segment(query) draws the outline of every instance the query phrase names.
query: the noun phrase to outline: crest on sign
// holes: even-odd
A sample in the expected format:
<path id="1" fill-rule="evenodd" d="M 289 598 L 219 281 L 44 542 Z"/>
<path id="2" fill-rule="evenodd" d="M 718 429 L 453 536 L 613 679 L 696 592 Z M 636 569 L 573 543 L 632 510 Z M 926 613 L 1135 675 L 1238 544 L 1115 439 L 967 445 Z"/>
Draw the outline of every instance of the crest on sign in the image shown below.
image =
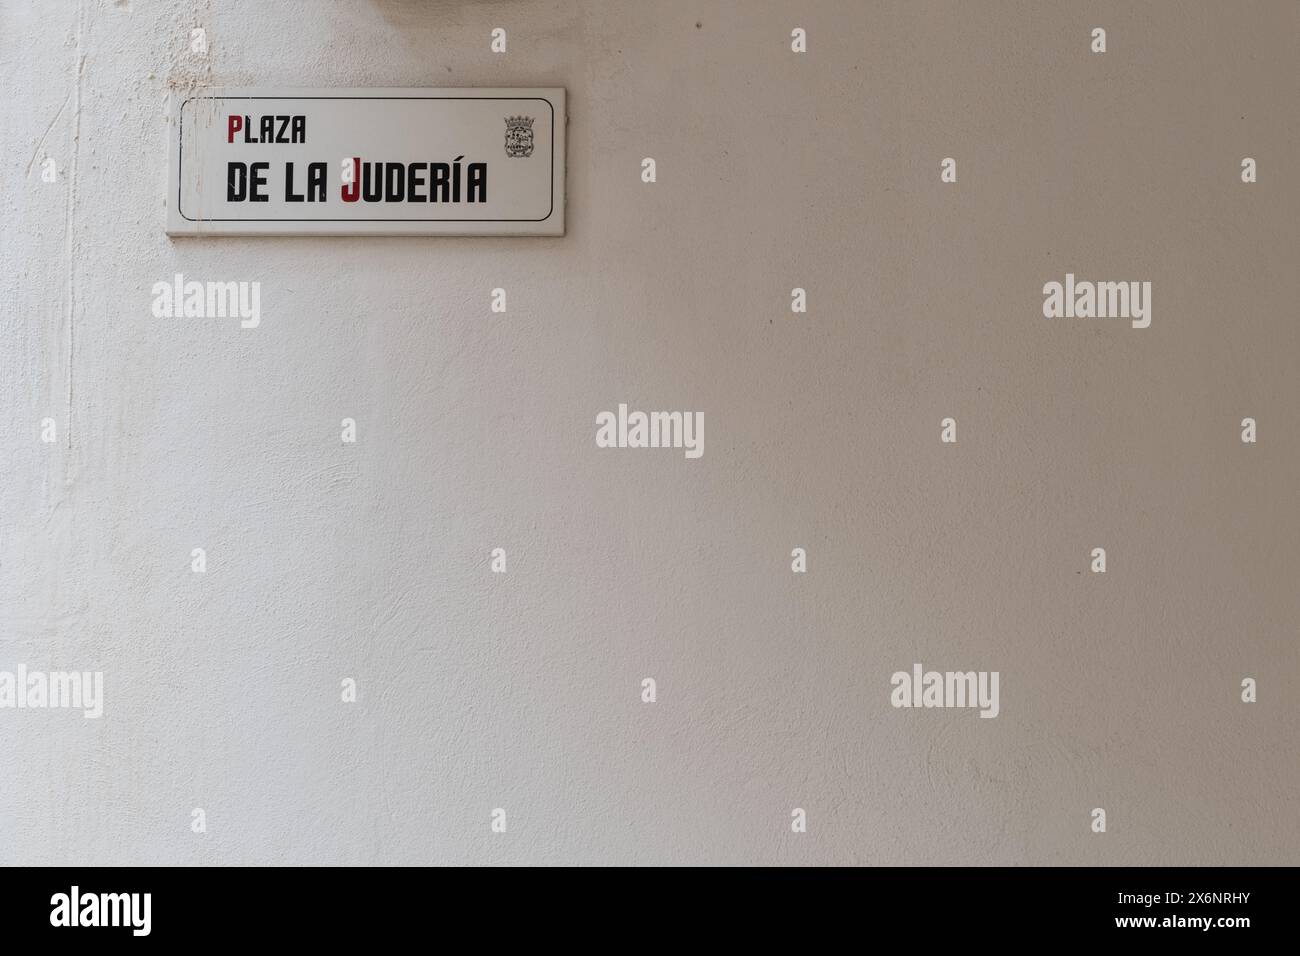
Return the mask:
<path id="1" fill-rule="evenodd" d="M 534 149 L 533 127 L 534 117 L 514 116 L 505 117 L 506 129 L 505 148 L 507 156 L 518 158 L 531 156 Z"/>

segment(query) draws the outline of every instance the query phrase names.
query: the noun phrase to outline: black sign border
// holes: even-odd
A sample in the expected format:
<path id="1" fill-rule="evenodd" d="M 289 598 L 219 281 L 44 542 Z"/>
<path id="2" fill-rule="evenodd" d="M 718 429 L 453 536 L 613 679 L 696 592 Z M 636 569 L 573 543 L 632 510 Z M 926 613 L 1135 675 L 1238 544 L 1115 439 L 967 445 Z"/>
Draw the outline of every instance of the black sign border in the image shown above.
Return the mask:
<path id="1" fill-rule="evenodd" d="M 506 97 L 502 96 L 253 96 L 202 95 L 189 97 L 181 103 L 178 115 L 178 155 L 177 168 L 178 178 L 177 211 L 181 218 L 191 223 L 218 222 L 354 223 L 367 222 L 476 222 L 529 223 L 546 222 L 554 213 L 554 181 L 555 111 L 553 103 L 545 97 L 533 96 Z M 433 218 L 349 218 L 337 219 L 315 218 L 191 218 L 184 213 L 181 202 L 183 186 L 183 128 L 184 108 L 192 100 L 217 100 L 478 100 L 483 101 L 498 100 L 521 101 L 535 100 L 548 103 L 551 119 L 550 194 L 550 207 L 547 214 L 539 219 Z"/>

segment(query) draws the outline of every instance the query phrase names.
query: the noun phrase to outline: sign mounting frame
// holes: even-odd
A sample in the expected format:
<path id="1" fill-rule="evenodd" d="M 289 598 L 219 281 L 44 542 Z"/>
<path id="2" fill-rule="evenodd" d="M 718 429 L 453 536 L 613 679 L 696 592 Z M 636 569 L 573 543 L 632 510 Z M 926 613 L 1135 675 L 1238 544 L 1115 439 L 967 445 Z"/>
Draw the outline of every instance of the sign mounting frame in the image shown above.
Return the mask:
<path id="1" fill-rule="evenodd" d="M 561 236 L 565 234 L 565 183 L 566 97 L 564 88 L 213 88 L 176 96 L 172 103 L 166 233 L 171 236 Z M 345 182 L 351 165 L 353 186 Z"/>

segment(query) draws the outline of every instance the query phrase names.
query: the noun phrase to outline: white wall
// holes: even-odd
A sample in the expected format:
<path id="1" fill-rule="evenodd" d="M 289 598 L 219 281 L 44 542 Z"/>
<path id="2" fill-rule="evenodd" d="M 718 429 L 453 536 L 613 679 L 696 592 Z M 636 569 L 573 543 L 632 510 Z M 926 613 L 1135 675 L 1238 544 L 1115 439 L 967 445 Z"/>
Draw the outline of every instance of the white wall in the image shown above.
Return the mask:
<path id="1" fill-rule="evenodd" d="M 1297 518 L 1296 285 L 1293 100 L 1294 6 L 1183 16 L 1173 4 L 1097 4 L 1112 32 L 1109 60 L 1088 59 L 1086 13 L 950 4 L 339 0 L 0 0 L 0 230 L 0 666 L 104 671 L 105 716 L 0 710 L 0 863 L 1231 863 L 1296 861 L 1295 736 Z M 568 236 L 557 239 L 167 239 L 163 231 L 167 99 L 207 83 L 236 86 L 566 86 L 569 97 Z M 1039 289 L 1068 268 L 1100 278 L 1155 280 L 1157 314 L 1146 332 L 1045 324 Z M 888 679 L 910 665 L 1001 671 L 1002 715 L 892 710 Z M 705 456 L 595 449 L 594 416 L 619 404 L 705 412 Z M 262 283 L 262 324 L 152 318 L 150 286 L 174 275 Z M 1269 436 L 1243 458 L 1235 422 L 1255 411 Z M 1268 156 L 1255 188 L 1234 182 L 1241 155 Z M 959 187 L 939 185 L 941 157 L 960 157 Z M 1106 545 L 1113 570 L 1089 576 L 1088 550 Z M 186 53 L 191 27 L 208 30 L 208 58 Z M 1237 700 L 1245 675 L 1262 679 L 1258 705 Z M 791 287 L 809 289 L 810 314 L 789 313 Z M 959 445 L 938 443 L 943 416 L 959 419 Z M 810 573 L 790 574 L 792 547 L 809 549 Z M 1092 807 L 1109 810 L 1110 833 L 1088 832 Z M 791 27 L 809 30 L 809 54 L 789 52 Z M 488 51 L 493 26 L 509 30 L 509 54 Z M 508 550 L 508 574 L 488 573 L 491 548 Z M 790 833 L 790 808 L 808 809 L 809 833 Z M 641 157 L 657 158 L 659 183 L 640 183 Z M 339 701 L 341 678 L 359 680 L 358 704 Z M 495 286 L 509 290 L 508 314 L 487 310 Z M 489 832 L 493 807 L 508 809 L 509 833 Z M 658 680 L 659 703 L 639 702 L 644 676 Z M 342 418 L 358 420 L 359 442 L 339 442 Z M 207 549 L 209 572 L 190 573 L 194 547 Z M 43 418 L 57 421 L 57 444 L 38 441 Z M 205 808 L 209 832 L 190 832 L 192 808 Z M 57 160 L 58 183 L 40 182 L 43 158 Z"/>

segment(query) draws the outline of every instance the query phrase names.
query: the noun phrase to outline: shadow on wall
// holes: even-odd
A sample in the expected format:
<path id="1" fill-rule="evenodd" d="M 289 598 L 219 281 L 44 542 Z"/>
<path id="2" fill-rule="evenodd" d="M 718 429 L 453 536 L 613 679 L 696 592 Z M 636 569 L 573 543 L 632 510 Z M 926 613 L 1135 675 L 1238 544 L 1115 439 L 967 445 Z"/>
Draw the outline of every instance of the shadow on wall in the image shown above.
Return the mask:
<path id="1" fill-rule="evenodd" d="M 369 0 L 369 10 L 399 34 L 406 48 L 419 54 L 431 77 L 484 65 L 486 59 L 505 52 L 511 27 L 532 22 L 531 38 L 535 41 L 541 36 L 566 37 L 581 12 L 575 4 L 565 5 L 563 17 L 536 12 L 530 0 Z M 493 31 L 482 36 L 482 48 L 465 47 L 465 30 L 476 31 L 481 29 Z M 373 21 L 365 6 L 354 10 L 350 16 Z M 454 64 L 441 58 L 454 47 L 458 55 Z M 425 80 L 395 85 L 428 86 L 439 85 Z M 494 86 L 522 85 L 517 81 L 503 79 Z M 539 17 L 545 21 L 540 31 L 536 22 Z M 500 68 L 502 62 L 498 61 L 492 67 Z"/>
<path id="2" fill-rule="evenodd" d="M 396 26 L 415 29 L 436 27 L 441 23 L 452 26 L 460 26 L 465 22 L 462 15 L 467 9 L 480 14 L 485 11 L 498 11 L 507 12 L 512 9 L 522 9 L 528 5 L 524 0 L 370 0 L 371 5 L 386 20 Z"/>

